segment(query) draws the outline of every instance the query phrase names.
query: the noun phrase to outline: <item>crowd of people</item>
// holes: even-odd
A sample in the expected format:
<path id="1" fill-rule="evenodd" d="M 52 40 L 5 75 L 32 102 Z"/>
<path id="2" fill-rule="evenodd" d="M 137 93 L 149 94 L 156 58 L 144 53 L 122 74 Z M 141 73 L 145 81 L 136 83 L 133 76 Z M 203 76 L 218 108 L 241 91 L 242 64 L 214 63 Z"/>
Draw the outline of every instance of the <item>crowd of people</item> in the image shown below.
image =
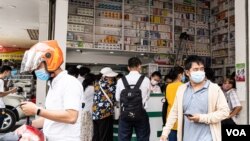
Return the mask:
<path id="1" fill-rule="evenodd" d="M 89 68 L 82 66 L 80 68 L 74 67 L 67 68 L 67 72 L 60 67 L 64 61 L 62 52 L 56 41 L 47 41 L 38 43 L 25 53 L 21 67 L 21 72 L 34 71 L 37 78 L 49 82 L 49 87 L 45 103 L 45 107 L 39 107 L 31 102 L 23 102 L 21 108 L 26 115 L 37 115 L 40 117 L 32 121 L 32 126 L 43 129 L 44 134 L 49 141 L 67 140 L 68 141 L 113 141 L 114 105 L 120 105 L 120 113 L 118 133 L 118 137 L 120 141 L 130 141 L 134 130 L 138 141 L 149 141 L 150 135 L 150 128 L 149 117 L 146 111 L 151 93 L 164 93 L 165 97 L 163 103 L 162 111 L 163 115 L 163 131 L 160 140 L 164 141 L 167 139 L 170 141 L 206 141 L 221 141 L 221 125 L 230 124 L 237 124 L 237 118 L 242 108 L 236 92 L 235 81 L 232 77 L 225 79 L 223 85 L 219 86 L 214 83 L 213 74 L 213 70 L 205 67 L 203 59 L 198 56 L 189 56 L 184 63 L 184 67 L 176 66 L 172 68 L 163 80 L 160 71 L 153 72 L 149 78 L 141 73 L 141 67 L 142 63 L 139 58 L 133 57 L 128 60 L 128 69 L 129 73 L 126 75 L 117 73 L 109 67 L 103 67 L 98 75 L 93 74 Z M 1 97 L 5 96 L 16 91 L 16 89 L 5 91 L 2 79 L 10 75 L 11 68 L 7 67 L 1 67 L 0 76 L 0 110 L 4 110 L 4 105 Z M 0 118 L 0 126 L 4 118 L 1 113 Z"/>

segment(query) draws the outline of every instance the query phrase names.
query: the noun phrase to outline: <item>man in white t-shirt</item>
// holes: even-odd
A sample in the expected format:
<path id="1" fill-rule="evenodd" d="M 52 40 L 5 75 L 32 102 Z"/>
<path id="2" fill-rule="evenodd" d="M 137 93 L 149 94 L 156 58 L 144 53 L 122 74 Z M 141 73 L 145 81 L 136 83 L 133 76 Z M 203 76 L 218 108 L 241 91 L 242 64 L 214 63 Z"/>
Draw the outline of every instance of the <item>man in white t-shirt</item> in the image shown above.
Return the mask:
<path id="1" fill-rule="evenodd" d="M 118 140 L 121 141 L 131 141 L 133 131 L 135 130 L 136 131 L 136 135 L 137 141 L 149 141 L 150 135 L 150 129 L 149 118 L 147 114 L 145 109 L 147 108 L 147 102 L 150 96 L 150 81 L 146 76 L 144 79 L 143 78 L 139 87 L 141 91 L 142 102 L 140 103 L 144 106 L 142 111 L 140 111 L 140 119 L 136 121 L 132 121 L 128 120 L 127 119 L 122 117 L 122 112 L 121 110 L 121 115 L 119 119 Z M 126 79 L 129 86 L 136 86 L 137 83 L 140 82 L 141 76 L 140 71 L 141 73 L 141 64 L 142 64 L 140 59 L 136 57 L 133 57 L 128 60 L 128 66 L 129 74 L 125 76 Z M 116 100 L 122 102 L 121 99 L 121 95 L 123 90 L 128 88 L 125 88 L 126 85 L 123 80 L 124 78 L 118 80 L 116 87 L 116 92 L 115 97 L 116 95 Z M 126 109 L 127 107 L 123 106 L 122 108 Z M 123 103 L 121 103 L 122 107 Z M 124 105 L 127 103 L 123 102 L 125 103 Z"/>
<path id="2" fill-rule="evenodd" d="M 5 89 L 4 86 L 5 88 L 4 83 L 4 79 L 9 76 L 11 75 L 11 69 L 12 71 L 11 67 L 7 66 L 2 66 L 0 70 L 0 127 L 1 129 L 4 120 L 5 114 L 4 116 L 5 112 L 5 103 L 4 105 L 3 97 L 8 95 L 9 94 L 14 93 L 18 90 L 15 88 L 12 89 L 8 91 L 3 90 Z"/>
<path id="3" fill-rule="evenodd" d="M 41 117 L 31 122 L 33 126 L 37 128 L 42 128 L 47 140 L 52 141 L 80 141 L 81 118 L 80 118 L 82 107 L 82 103 L 83 89 L 81 84 L 75 77 L 68 75 L 67 71 L 63 71 L 60 67 L 63 62 L 63 55 L 61 50 L 56 41 L 45 41 L 36 44 L 29 50 L 25 53 L 21 66 L 21 72 L 30 71 L 35 71 L 37 78 L 45 81 L 49 80 L 49 88 L 46 99 L 45 106 L 47 108 L 37 107 L 34 103 L 30 102 L 23 102 L 21 107 L 23 111 L 26 115 L 37 115 Z"/>

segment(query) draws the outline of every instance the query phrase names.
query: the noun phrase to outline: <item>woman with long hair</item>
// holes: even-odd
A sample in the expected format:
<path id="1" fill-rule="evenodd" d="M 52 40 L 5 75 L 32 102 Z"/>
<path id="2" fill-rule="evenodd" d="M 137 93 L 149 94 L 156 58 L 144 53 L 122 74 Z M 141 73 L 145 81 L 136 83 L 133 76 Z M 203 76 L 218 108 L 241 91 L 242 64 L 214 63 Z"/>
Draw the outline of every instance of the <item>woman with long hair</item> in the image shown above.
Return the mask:
<path id="1" fill-rule="evenodd" d="M 94 89 L 95 75 L 91 73 L 90 73 L 85 76 L 85 79 L 82 84 L 83 86 L 83 106 L 82 118 L 81 135 L 81 141 L 92 141 L 93 135 L 93 126 L 92 113 L 92 109 L 94 94 Z"/>

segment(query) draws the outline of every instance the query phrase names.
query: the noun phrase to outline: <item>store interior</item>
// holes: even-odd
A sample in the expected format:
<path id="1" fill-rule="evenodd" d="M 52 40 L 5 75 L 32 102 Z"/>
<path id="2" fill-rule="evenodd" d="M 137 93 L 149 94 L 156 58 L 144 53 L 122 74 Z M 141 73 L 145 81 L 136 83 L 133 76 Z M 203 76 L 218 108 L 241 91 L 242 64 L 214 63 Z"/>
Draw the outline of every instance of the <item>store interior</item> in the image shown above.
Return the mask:
<path id="1" fill-rule="evenodd" d="M 234 5 L 234 0 L 149 0 L 119 0 L 103 1 L 99 0 L 95 1 L 83 1 L 71 0 L 68 5 L 67 44 L 67 51 L 72 56 L 67 55 L 69 62 L 76 59 L 72 59 L 76 51 L 82 56 L 94 53 L 95 58 L 102 58 L 111 55 L 115 58 L 121 55 L 128 56 L 138 56 L 142 58 L 146 58 L 145 64 L 151 63 L 165 65 L 164 69 L 168 69 L 177 64 L 182 65 L 186 55 L 198 55 L 203 57 L 206 63 L 206 67 L 211 67 L 215 70 L 216 83 L 222 84 L 224 77 L 229 76 L 235 71 L 234 65 L 235 63 L 235 42 Z M 182 33 L 186 33 L 184 37 L 180 37 Z M 168 70 L 158 69 L 164 72 Z M 95 53 L 99 53 L 97 57 Z"/>
<path id="2" fill-rule="evenodd" d="M 144 64 L 150 63 L 163 65 L 167 69 L 177 64 L 182 65 L 187 55 L 198 55 L 203 57 L 206 62 L 206 67 L 210 67 L 214 69 L 217 83 L 221 84 L 224 77 L 231 75 L 235 70 L 235 43 L 234 0 L 109 0 L 98 0 L 94 1 L 90 0 L 70 0 L 68 4 L 67 30 L 66 49 L 66 66 L 81 64 L 103 66 L 108 64 L 115 65 L 118 71 L 124 71 L 121 66 L 126 65 L 127 58 L 131 56 L 137 56 L 142 58 Z M 1 2 L 1 19 L 7 19 L 1 25 L 0 29 L 1 33 L 0 43 L 2 48 L 14 48 L 18 49 L 23 48 L 27 49 L 37 42 L 39 37 L 39 21 L 42 21 L 39 17 L 39 1 L 32 1 L 20 2 L 16 0 L 12 0 L 8 3 Z M 181 33 L 186 33 L 185 36 L 181 37 Z M 8 15 L 17 15 L 14 17 L 8 17 Z M 158 69 L 165 72 L 168 70 Z M 35 12 L 29 12 L 30 9 Z"/>

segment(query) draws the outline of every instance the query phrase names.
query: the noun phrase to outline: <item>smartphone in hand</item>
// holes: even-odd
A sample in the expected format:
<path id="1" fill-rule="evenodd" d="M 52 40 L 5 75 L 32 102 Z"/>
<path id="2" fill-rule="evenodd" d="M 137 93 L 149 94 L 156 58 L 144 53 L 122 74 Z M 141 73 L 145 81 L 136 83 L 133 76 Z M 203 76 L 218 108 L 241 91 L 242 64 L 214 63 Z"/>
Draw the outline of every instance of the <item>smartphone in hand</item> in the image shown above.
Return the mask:
<path id="1" fill-rule="evenodd" d="M 191 114 L 183 114 L 187 117 L 193 117 L 193 115 Z"/>

